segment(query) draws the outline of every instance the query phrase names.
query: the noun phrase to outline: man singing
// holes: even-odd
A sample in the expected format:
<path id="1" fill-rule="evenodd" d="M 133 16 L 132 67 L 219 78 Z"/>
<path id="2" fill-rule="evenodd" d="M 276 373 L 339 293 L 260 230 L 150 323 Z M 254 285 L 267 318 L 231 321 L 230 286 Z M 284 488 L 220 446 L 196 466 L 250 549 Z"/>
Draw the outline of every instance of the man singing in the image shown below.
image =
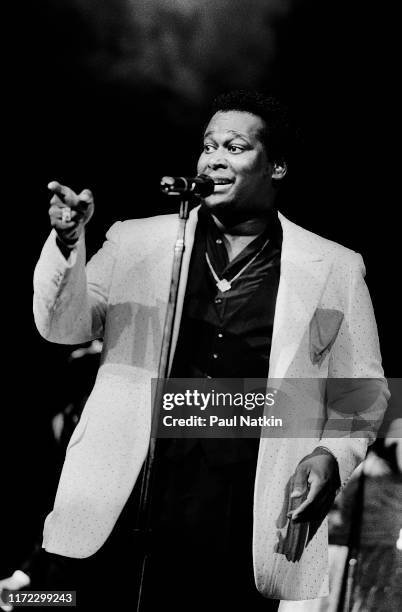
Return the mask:
<path id="1" fill-rule="evenodd" d="M 144 590 L 144 609 L 195 610 L 207 607 L 211 610 L 276 610 L 280 600 L 311 599 L 327 593 L 326 516 L 337 492 L 364 457 L 387 404 L 388 391 L 384 381 L 375 320 L 359 254 L 294 225 L 275 209 L 276 194 L 286 174 L 290 129 L 286 114 L 277 101 L 256 92 L 232 92 L 215 100 L 196 171 L 214 180 L 214 191 L 190 213 L 173 338 L 170 376 L 184 378 L 268 378 L 309 381 L 310 413 L 322 427 L 315 435 L 291 438 L 172 440 L 160 444 L 153 501 L 153 539 Z M 107 235 L 107 241 L 85 267 L 85 228 L 95 208 L 90 190 L 78 194 L 57 182 L 50 182 L 52 229 L 35 271 L 34 314 L 39 333 L 54 343 L 77 344 L 103 337 L 103 351 L 96 383 L 69 443 L 53 510 L 46 519 L 43 546 L 55 559 L 84 559 L 96 556 L 121 525 L 148 450 L 151 418 L 151 378 L 156 378 L 178 220 L 176 214 L 114 223 Z M 371 386 L 363 410 L 367 429 L 357 428 L 353 412 L 356 391 L 367 385 Z M 330 418 L 343 422 L 338 435 L 331 435 Z M 292 542 L 291 534 L 304 534 L 303 544 Z M 341 386 L 329 384 L 338 379 L 357 383 Z M 135 525 L 129 511 L 127 525 Z"/>

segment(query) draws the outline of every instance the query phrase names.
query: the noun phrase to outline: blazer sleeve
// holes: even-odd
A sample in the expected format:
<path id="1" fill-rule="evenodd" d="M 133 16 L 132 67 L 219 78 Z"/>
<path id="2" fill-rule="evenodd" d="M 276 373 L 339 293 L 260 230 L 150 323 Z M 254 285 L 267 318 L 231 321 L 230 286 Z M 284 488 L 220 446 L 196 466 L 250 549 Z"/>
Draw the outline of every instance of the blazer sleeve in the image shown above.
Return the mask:
<path id="1" fill-rule="evenodd" d="M 368 445 L 374 441 L 384 415 L 390 394 L 381 363 L 381 357 L 376 323 L 371 300 L 367 286 L 364 280 L 365 268 L 362 257 L 355 252 L 349 265 L 348 290 L 345 306 L 344 318 L 330 355 L 327 385 L 327 419 L 320 443 L 334 454 L 338 461 L 342 486 L 344 485 L 358 464 L 365 458 Z"/>
<path id="2" fill-rule="evenodd" d="M 34 272 L 34 294 L 33 307 L 35 323 L 40 334 L 47 340 L 62 344 L 78 344 L 102 337 L 109 294 L 115 266 L 120 248 L 120 222 L 116 222 L 110 229 L 106 235 L 107 240 L 86 266 L 85 238 L 83 233 L 67 261 L 56 244 L 56 231 L 52 231 L 43 248 Z"/>

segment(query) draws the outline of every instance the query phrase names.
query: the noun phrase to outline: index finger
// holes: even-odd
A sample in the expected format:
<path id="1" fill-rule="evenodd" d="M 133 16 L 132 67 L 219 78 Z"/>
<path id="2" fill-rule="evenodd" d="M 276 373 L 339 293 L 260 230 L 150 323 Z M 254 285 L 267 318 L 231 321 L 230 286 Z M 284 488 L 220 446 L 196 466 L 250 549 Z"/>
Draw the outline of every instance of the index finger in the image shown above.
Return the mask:
<path id="1" fill-rule="evenodd" d="M 59 196 L 62 201 L 64 201 L 65 191 L 65 187 L 62 185 L 57 181 L 52 181 L 48 183 L 47 188 L 51 191 Z"/>

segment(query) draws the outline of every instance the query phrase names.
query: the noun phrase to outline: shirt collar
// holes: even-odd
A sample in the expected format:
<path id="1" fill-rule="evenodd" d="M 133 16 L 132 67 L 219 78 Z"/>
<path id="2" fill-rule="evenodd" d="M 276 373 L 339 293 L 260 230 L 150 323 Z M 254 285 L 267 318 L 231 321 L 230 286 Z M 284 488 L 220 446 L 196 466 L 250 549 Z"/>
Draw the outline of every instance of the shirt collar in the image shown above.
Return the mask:
<path id="1" fill-rule="evenodd" d="M 282 244 L 283 235 L 280 221 L 278 217 L 278 213 L 276 209 L 267 211 L 267 216 L 269 220 L 267 227 L 259 237 L 264 241 L 268 238 L 270 238 L 271 244 L 280 248 Z M 198 212 L 198 222 L 203 230 L 208 233 L 211 232 L 212 237 L 215 239 L 222 237 L 222 233 L 217 226 L 209 209 L 205 206 L 201 205 Z"/>

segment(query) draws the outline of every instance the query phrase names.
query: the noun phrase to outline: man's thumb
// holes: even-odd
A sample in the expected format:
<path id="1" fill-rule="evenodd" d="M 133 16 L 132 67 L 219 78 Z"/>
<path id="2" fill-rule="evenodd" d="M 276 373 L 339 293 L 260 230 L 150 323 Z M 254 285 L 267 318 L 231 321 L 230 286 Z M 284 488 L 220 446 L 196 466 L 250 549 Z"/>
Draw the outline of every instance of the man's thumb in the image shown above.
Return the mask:
<path id="1" fill-rule="evenodd" d="M 307 488 L 307 482 L 308 474 L 306 469 L 303 465 L 299 465 L 296 470 L 293 479 L 293 485 L 290 497 L 293 498 L 302 496 L 306 492 Z"/>

